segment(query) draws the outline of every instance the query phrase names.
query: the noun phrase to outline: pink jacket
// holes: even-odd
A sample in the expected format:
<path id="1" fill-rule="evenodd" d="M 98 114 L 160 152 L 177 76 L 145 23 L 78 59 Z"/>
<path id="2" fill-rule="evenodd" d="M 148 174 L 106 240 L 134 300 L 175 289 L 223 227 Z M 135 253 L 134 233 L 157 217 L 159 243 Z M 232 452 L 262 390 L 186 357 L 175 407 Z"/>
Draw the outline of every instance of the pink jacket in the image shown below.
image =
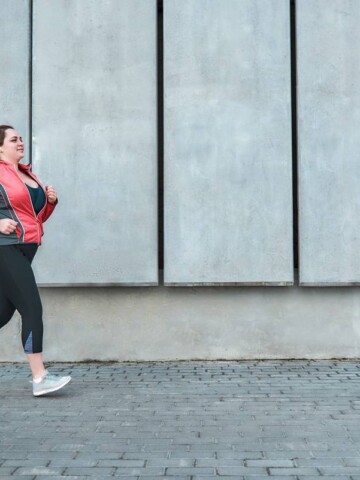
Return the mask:
<path id="1" fill-rule="evenodd" d="M 0 234 L 0 246 L 5 245 L 23 243 L 36 243 L 40 246 L 42 236 L 44 232 L 43 228 L 43 224 L 49 217 L 52 213 L 58 201 L 54 204 L 49 204 L 46 198 L 46 192 L 44 187 L 36 176 L 31 171 L 31 165 L 19 164 L 19 169 L 28 174 L 31 178 L 37 182 L 44 192 L 46 201 L 44 206 L 40 212 L 36 215 L 32 203 L 29 191 L 17 172 L 15 167 L 11 164 L 0 160 L 0 219 L 9 218 L 17 222 L 16 231 L 10 234 Z"/>

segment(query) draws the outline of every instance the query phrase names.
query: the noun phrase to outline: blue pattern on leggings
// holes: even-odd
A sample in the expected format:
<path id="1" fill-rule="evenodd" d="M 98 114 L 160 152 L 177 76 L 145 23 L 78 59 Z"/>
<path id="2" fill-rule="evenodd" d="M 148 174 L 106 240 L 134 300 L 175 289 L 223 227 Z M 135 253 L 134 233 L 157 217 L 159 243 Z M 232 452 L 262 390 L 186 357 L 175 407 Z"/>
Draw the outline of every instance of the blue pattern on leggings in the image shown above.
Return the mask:
<path id="1" fill-rule="evenodd" d="M 31 331 L 26 341 L 24 348 L 25 353 L 33 353 L 32 333 L 32 332 L 33 331 Z"/>

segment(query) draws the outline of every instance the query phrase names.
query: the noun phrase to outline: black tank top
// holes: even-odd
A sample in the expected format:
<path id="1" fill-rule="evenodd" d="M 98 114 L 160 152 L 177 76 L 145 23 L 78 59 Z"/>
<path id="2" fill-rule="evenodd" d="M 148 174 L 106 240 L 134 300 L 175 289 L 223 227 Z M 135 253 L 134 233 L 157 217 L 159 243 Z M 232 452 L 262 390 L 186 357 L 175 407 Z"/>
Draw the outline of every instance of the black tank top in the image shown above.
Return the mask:
<path id="1" fill-rule="evenodd" d="M 32 187 L 27 184 L 26 185 L 30 194 L 33 206 L 34 209 L 36 214 L 38 214 L 45 204 L 45 195 L 43 189 L 38 186 L 39 187 Z"/>

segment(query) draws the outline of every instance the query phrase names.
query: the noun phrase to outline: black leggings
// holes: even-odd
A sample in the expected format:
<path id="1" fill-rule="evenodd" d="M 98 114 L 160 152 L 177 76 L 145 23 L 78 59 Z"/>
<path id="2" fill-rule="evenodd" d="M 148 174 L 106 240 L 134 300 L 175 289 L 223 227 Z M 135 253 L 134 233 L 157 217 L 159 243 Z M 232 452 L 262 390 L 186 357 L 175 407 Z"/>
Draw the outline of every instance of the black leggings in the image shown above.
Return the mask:
<path id="1" fill-rule="evenodd" d="M 42 352 L 43 327 L 42 316 L 42 305 L 31 264 L 38 247 L 35 243 L 26 244 L 4 245 L 0 246 L 0 329 L 8 323 L 17 309 L 22 318 L 22 342 L 25 353 L 38 353 Z"/>

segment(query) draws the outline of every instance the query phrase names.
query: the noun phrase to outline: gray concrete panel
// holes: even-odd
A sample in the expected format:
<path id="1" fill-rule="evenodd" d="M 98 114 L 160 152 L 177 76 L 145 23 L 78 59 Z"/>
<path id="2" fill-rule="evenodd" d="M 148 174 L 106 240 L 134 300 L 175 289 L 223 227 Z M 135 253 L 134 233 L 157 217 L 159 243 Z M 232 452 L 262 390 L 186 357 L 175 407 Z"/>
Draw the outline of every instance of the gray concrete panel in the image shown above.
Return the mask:
<path id="1" fill-rule="evenodd" d="M 30 41 L 30 17 L 29 6 L 30 4 L 28 0 L 1 0 L 0 5 L 0 16 L 1 20 L 0 35 L 0 64 L 1 68 L 0 81 L 0 124 L 9 124 L 15 127 L 23 137 L 25 144 L 25 149 L 28 154 L 29 138 L 29 63 Z M 24 164 L 29 162 L 28 156 L 23 161 Z"/>
<path id="2" fill-rule="evenodd" d="M 184 0 L 180 2 L 164 0 L 165 174 L 165 281 L 167 285 L 246 284 L 292 285 L 293 279 L 292 186 L 289 0 Z"/>
<path id="3" fill-rule="evenodd" d="M 209 287 L 171 288 L 160 286 L 155 288 L 142 287 L 104 288 L 42 288 L 40 292 L 44 307 L 44 361 L 84 361 L 89 359 L 107 361 L 115 360 L 128 361 L 155 360 L 301 358 L 360 358 L 360 297 L 358 287 L 306 288 L 295 286 L 290 288 L 274 287 Z M 26 361 L 21 342 L 20 318 L 17 313 L 9 324 L 0 330 L 0 361 Z"/>
<path id="4" fill-rule="evenodd" d="M 360 229 L 359 225 L 360 211 L 360 140 L 359 131 L 360 109 L 360 57 L 359 53 L 360 37 L 360 2 L 356 0 L 313 0 L 297 2 L 298 121 L 299 171 L 299 219 L 300 285 L 341 285 L 360 284 Z"/>
<path id="5" fill-rule="evenodd" d="M 36 263 L 37 278 L 40 284 L 62 285 L 67 284 L 84 285 L 111 284 L 142 285 L 157 284 L 158 271 L 157 248 L 157 191 L 156 8 L 156 0 L 81 0 L 34 0 L 33 127 L 34 170 L 45 183 L 54 185 L 59 191 L 59 204 L 55 213 L 45 226 L 46 236 Z"/>

